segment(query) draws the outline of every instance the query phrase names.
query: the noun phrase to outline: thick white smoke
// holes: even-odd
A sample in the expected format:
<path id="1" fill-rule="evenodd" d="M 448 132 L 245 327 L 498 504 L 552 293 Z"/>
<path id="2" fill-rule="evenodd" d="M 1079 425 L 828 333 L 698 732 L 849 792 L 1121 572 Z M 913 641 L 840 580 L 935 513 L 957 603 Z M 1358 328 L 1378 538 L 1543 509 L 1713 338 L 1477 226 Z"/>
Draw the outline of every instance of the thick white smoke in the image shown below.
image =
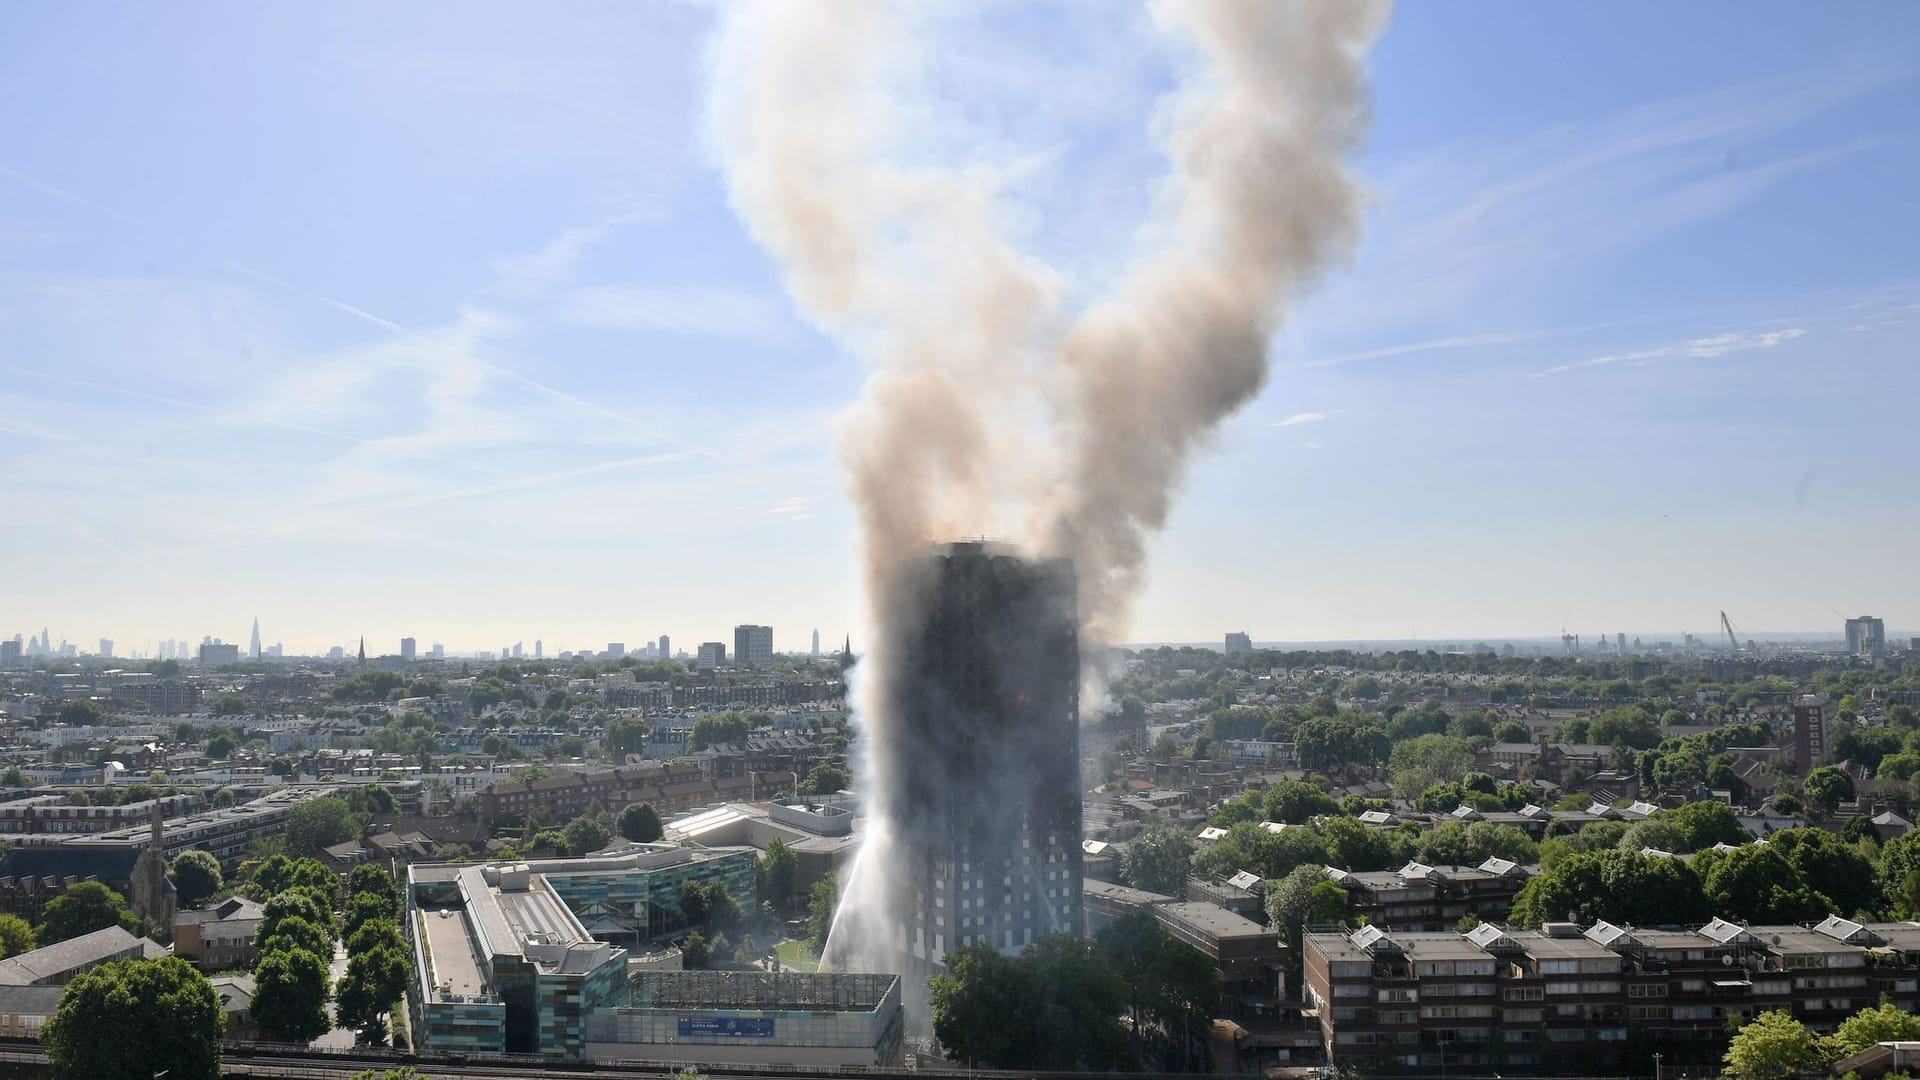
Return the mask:
<path id="1" fill-rule="evenodd" d="M 1109 299 L 1070 314 L 1057 273 L 1007 242 L 1002 175 L 987 167 L 903 164 L 898 153 L 921 118 L 907 92 L 921 66 L 917 3 L 751 0 L 726 8 L 712 58 L 712 124 L 735 210 L 778 263 L 801 310 L 873 368 L 862 398 L 846 413 L 839 441 L 858 515 L 873 637 L 863 658 L 858 702 L 868 834 L 847 879 L 831 952 L 849 966 L 884 965 L 901 916 L 887 873 L 895 799 L 883 763 L 910 749 L 889 745 L 895 727 L 874 709 L 890 676 L 889 643 L 915 612 L 915 598 L 896 570 L 932 542 L 960 535 L 1020 532 L 1032 548 L 1072 558 L 1079 576 L 1084 641 L 1118 641 L 1142 573 L 1146 535 L 1162 526 L 1189 459 L 1222 420 L 1259 392 L 1267 373 L 1267 347 L 1291 294 L 1352 248 L 1362 197 L 1345 163 L 1368 119 L 1363 55 L 1385 21 L 1383 0 L 1159 0 L 1153 18 L 1185 60 L 1181 84 L 1151 120 L 1172 166 L 1154 204 L 1153 247 L 1138 252 Z"/>

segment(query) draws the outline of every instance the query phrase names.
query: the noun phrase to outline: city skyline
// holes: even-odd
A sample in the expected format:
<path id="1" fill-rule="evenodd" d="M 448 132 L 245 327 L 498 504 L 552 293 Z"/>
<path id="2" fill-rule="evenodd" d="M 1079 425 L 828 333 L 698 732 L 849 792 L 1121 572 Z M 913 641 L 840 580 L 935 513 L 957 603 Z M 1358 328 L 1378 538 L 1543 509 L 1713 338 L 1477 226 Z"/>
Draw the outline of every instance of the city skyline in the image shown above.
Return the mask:
<path id="1" fill-rule="evenodd" d="M 594 643 L 631 637 L 634 610 L 688 642 L 728 639 L 727 610 L 779 627 L 843 627 L 863 641 L 852 522 L 833 448 L 834 418 L 856 394 L 864 370 L 796 314 L 727 203 L 709 151 L 701 66 L 711 15 L 695 6 L 601 11 L 563 29 L 511 17 L 450 19 L 427 7 L 364 19 L 322 8 L 77 22 L 34 8 L 0 16 L 0 85 L 16 99 L 67 103 L 0 117 L 0 317 L 14 346 L 0 366 L 0 495 L 16 513 L 0 557 L 32 570 L 10 586 L 11 619 L 132 652 L 189 629 L 243 643 L 256 610 L 288 648 L 409 635 L 485 651 L 522 638 Z M 1744 626 L 1803 633 L 1864 610 L 1907 628 L 1920 612 L 1920 582 L 1895 573 L 1920 513 L 1903 435 L 1920 376 L 1903 358 L 1920 306 L 1910 255 L 1920 227 L 1897 194 L 1917 152 L 1902 136 L 1915 102 L 1913 8 L 1623 4 L 1491 21 L 1403 8 L 1371 54 L 1373 135 L 1356 168 L 1371 198 L 1358 255 L 1307 294 L 1272 347 L 1274 378 L 1197 459 L 1165 532 L 1155 537 L 1127 640 L 1207 641 L 1248 622 L 1260 641 L 1459 639 L 1642 625 L 1709 634 L 1723 607 Z M 968 117 L 916 152 L 988 161 L 1009 209 L 1075 301 L 1098 295 L 1117 272 L 1163 163 L 1139 123 L 1169 84 L 1166 50 L 1142 24 L 1085 8 L 1008 6 L 949 30 L 937 77 Z"/>

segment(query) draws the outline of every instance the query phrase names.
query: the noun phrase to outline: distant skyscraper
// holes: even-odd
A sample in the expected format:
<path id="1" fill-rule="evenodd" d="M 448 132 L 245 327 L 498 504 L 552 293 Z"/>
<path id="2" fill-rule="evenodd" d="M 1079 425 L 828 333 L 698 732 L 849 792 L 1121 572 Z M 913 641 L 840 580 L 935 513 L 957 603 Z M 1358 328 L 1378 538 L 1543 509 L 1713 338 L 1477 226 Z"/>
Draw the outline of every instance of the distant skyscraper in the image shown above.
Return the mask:
<path id="1" fill-rule="evenodd" d="M 114 643 L 112 639 L 102 638 L 98 640 L 98 655 L 102 657 L 111 658 L 114 654 Z"/>
<path id="2" fill-rule="evenodd" d="M 618 642 L 609 642 L 606 648 L 606 655 L 611 659 L 619 659 L 625 656 L 626 650 L 624 643 Z"/>
<path id="3" fill-rule="evenodd" d="M 445 656 L 445 646 L 440 643 L 435 643 L 431 646 L 430 653 L 431 658 L 437 660 L 442 660 Z"/>
<path id="4" fill-rule="evenodd" d="M 770 626 L 738 625 L 734 633 L 734 653 L 736 663 L 743 666 L 756 667 L 771 664 L 773 658 L 772 631 Z"/>
<path id="5" fill-rule="evenodd" d="M 1225 635 L 1224 650 L 1226 654 L 1248 653 L 1252 652 L 1253 648 L 1250 636 L 1247 632 L 1230 632 Z"/>
<path id="6" fill-rule="evenodd" d="M 411 662 L 416 659 L 417 645 L 416 639 L 412 637 L 405 637 L 400 640 L 400 654 L 403 661 Z"/>
<path id="7" fill-rule="evenodd" d="M 24 648 L 20 638 L 17 634 L 14 638 L 0 641 L 0 665 L 5 665 L 17 663 L 22 659 Z"/>
<path id="8" fill-rule="evenodd" d="M 1859 617 L 1845 620 L 1847 651 L 1852 655 L 1876 658 L 1884 655 L 1886 648 L 1884 619 L 1864 615 Z"/>
<path id="9" fill-rule="evenodd" d="M 543 639 L 536 639 L 534 646 L 534 650 L 533 654 L 535 659 L 542 659 L 544 655 Z"/>
<path id="10" fill-rule="evenodd" d="M 1617 651 L 1623 655 L 1627 652 L 1627 636 L 1623 633 L 1616 633 L 1616 641 Z"/>
<path id="11" fill-rule="evenodd" d="M 249 656 L 254 659 L 259 659 L 262 654 L 262 648 L 258 616 L 254 616 L 249 645 Z"/>
<path id="12" fill-rule="evenodd" d="M 810 656 L 816 658 L 820 656 L 820 633 L 817 627 L 812 631 L 811 642 Z"/>
<path id="13" fill-rule="evenodd" d="M 725 642 L 707 642 L 699 645 L 697 653 L 696 663 L 700 670 L 710 670 L 725 665 L 727 657 Z"/>
<path id="14" fill-rule="evenodd" d="M 670 647 L 670 639 L 668 635 L 662 634 L 658 640 L 658 654 L 661 659 L 672 659 L 672 655 Z"/>

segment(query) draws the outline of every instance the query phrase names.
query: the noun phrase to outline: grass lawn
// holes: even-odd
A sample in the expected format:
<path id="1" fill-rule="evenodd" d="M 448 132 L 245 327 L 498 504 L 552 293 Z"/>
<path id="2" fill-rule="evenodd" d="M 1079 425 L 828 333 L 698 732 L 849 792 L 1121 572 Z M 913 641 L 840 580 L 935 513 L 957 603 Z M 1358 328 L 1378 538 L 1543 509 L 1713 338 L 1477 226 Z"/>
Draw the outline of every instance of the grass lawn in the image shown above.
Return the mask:
<path id="1" fill-rule="evenodd" d="M 803 940 L 791 940 L 777 944 L 774 950 L 783 970 L 789 970 L 803 972 L 813 972 L 818 969 L 819 957 L 813 953 L 810 942 Z"/>

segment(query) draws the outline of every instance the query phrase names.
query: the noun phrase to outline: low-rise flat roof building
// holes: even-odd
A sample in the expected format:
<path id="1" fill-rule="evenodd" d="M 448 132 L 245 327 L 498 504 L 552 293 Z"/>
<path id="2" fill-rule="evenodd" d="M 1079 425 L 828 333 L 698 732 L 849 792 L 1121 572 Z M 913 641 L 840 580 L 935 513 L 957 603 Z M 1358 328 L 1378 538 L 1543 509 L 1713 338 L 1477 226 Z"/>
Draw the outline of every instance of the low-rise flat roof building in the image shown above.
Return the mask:
<path id="1" fill-rule="evenodd" d="M 587 1058 L 595 1060 L 638 1060 L 694 1063 L 761 1063 L 808 1068 L 899 1066 L 903 1059 L 904 1017 L 899 976 L 888 974 L 824 974 L 747 971 L 642 971 L 631 976 L 623 999 L 594 1013 L 588 1022 Z"/>

